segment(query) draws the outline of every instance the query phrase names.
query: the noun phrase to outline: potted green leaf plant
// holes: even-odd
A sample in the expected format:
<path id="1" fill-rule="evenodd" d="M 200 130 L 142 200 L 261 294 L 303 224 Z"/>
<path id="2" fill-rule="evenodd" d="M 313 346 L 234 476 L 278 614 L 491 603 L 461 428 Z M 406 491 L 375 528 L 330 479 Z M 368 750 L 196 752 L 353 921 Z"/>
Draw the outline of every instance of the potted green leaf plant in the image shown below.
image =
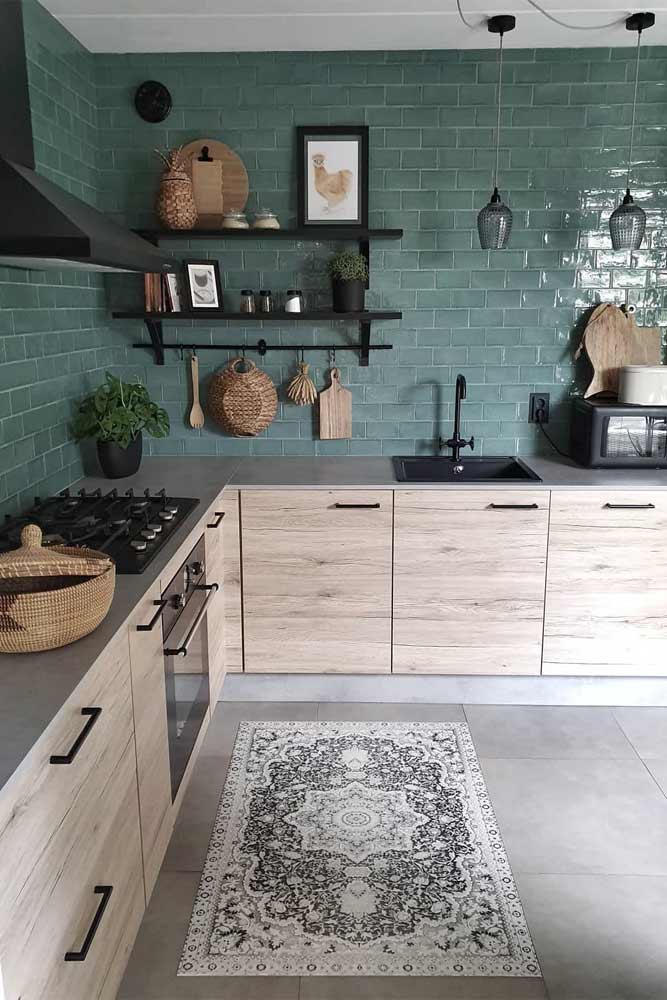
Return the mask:
<path id="1" fill-rule="evenodd" d="M 167 412 L 152 401 L 146 387 L 139 382 L 126 383 L 107 372 L 104 382 L 92 393 L 82 400 L 72 426 L 73 433 L 78 440 L 89 438 L 96 440 L 99 461 L 105 475 L 109 478 L 123 478 L 134 474 L 139 468 L 142 455 L 142 431 L 156 438 L 164 438 L 169 434 L 170 424 Z"/>
<path id="2" fill-rule="evenodd" d="M 340 252 L 330 260 L 328 265 L 329 273 L 332 279 L 333 301 L 333 309 L 337 312 L 358 312 L 364 310 L 364 297 L 365 289 L 368 278 L 368 265 L 365 257 L 358 253 L 347 250 Z"/>

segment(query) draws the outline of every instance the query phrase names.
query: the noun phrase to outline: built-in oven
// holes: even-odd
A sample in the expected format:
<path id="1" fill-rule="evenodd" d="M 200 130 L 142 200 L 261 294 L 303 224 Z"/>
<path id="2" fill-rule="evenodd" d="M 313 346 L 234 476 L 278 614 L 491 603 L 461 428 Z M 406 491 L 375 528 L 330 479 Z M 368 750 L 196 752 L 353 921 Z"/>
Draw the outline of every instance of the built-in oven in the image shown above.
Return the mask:
<path id="1" fill-rule="evenodd" d="M 172 800 L 175 798 L 209 707 L 210 698 L 207 623 L 207 608 L 218 586 L 217 582 L 207 582 L 204 539 L 202 536 L 162 594 L 163 603 L 162 622 Z"/>

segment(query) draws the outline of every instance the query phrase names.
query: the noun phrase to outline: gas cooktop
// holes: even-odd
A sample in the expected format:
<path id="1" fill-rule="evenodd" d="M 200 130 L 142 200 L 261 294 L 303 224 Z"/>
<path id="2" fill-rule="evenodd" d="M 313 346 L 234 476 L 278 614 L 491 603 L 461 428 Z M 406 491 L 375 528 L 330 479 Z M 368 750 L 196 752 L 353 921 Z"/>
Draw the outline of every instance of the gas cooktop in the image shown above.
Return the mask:
<path id="1" fill-rule="evenodd" d="M 42 530 L 44 545 L 61 544 L 86 547 L 105 552 L 114 559 L 118 574 L 141 574 L 199 503 L 198 499 L 169 497 L 164 489 L 153 493 L 149 488 L 136 495 L 132 488 L 121 494 L 115 488 L 104 494 L 101 489 L 88 492 L 82 489 L 73 494 L 68 489 L 54 497 L 43 499 L 36 497 L 34 507 L 18 517 L 7 516 L 0 528 L 0 553 L 19 547 L 22 527 L 30 523 L 38 524 Z"/>

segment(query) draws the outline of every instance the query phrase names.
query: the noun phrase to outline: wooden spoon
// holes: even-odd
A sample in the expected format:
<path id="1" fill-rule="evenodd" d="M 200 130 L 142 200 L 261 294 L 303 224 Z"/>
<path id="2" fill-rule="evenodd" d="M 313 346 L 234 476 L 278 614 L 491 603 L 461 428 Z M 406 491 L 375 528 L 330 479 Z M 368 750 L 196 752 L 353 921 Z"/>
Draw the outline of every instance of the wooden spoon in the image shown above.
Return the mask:
<path id="1" fill-rule="evenodd" d="M 194 353 L 191 357 L 191 374 L 192 382 L 193 404 L 190 413 L 189 419 L 191 427 L 197 429 L 201 429 L 204 425 L 205 419 L 203 410 L 200 403 L 199 394 L 199 379 L 198 358 Z"/>

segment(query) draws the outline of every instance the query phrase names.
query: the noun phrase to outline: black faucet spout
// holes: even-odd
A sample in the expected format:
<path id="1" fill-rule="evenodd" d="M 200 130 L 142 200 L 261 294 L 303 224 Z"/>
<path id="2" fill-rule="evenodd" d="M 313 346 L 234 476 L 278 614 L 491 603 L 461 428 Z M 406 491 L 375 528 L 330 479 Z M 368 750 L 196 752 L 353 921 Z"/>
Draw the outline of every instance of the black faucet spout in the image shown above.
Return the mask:
<path id="1" fill-rule="evenodd" d="M 461 402 L 466 399 L 467 393 L 467 383 L 464 375 L 460 373 L 456 377 L 455 398 L 455 407 L 453 436 L 447 440 L 440 439 L 440 448 L 446 447 L 450 448 L 452 453 L 451 459 L 456 465 L 460 465 L 460 452 L 462 448 L 469 447 L 474 451 L 474 436 L 467 440 L 463 439 L 460 432 L 461 420 Z"/>

